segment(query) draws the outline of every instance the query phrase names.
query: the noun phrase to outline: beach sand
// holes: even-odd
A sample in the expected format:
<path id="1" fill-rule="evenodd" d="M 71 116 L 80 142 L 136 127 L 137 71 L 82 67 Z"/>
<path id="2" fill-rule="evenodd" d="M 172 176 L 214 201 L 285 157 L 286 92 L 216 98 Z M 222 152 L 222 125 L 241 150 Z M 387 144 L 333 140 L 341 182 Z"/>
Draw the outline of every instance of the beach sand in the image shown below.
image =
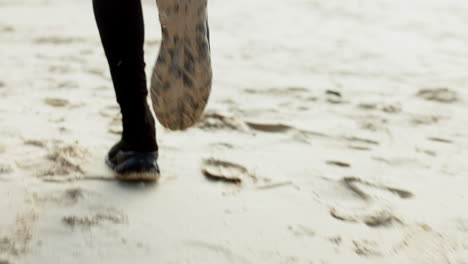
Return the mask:
<path id="1" fill-rule="evenodd" d="M 468 2 L 452 0 L 289 0 L 209 0 L 212 58 L 214 71 L 213 90 L 203 119 L 194 127 L 182 132 L 169 131 L 157 125 L 162 176 L 157 184 L 127 184 L 116 181 L 104 162 L 105 153 L 121 136 L 120 118 L 106 62 L 98 36 L 90 1 L 50 0 L 0 0 L 0 264 L 105 263 L 229 264 L 422 263 L 468 263 L 468 202 L 465 194 L 468 184 L 468 44 Z M 160 43 L 158 16 L 154 1 L 145 1 L 147 73 L 151 71 Z"/>

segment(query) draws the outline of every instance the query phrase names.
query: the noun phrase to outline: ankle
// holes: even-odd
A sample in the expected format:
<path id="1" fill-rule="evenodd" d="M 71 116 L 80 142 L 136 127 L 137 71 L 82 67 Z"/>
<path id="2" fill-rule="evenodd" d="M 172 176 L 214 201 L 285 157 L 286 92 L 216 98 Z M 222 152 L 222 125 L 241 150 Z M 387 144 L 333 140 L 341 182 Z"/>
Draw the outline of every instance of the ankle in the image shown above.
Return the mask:
<path id="1" fill-rule="evenodd" d="M 129 150 L 141 152 L 148 152 L 157 151 L 158 147 L 156 137 L 155 120 L 146 101 L 130 105 L 131 107 L 122 108 L 122 125 L 123 127 L 122 140 L 129 149 Z"/>

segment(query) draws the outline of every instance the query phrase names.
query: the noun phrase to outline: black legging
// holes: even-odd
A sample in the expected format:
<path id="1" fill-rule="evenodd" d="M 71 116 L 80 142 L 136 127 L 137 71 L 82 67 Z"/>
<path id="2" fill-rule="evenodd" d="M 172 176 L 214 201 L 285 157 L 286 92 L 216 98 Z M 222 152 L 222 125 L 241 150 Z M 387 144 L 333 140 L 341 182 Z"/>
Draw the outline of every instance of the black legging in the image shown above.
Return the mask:
<path id="1" fill-rule="evenodd" d="M 117 100 L 121 108 L 123 128 L 122 140 L 128 150 L 139 151 L 155 151 L 158 147 L 156 142 L 155 127 L 155 122 L 148 105 L 146 99 L 148 92 L 145 71 L 145 67 L 143 47 L 144 43 L 144 24 L 141 4 L 140 0 L 93 0 L 94 12 L 102 43 L 109 65 Z"/>

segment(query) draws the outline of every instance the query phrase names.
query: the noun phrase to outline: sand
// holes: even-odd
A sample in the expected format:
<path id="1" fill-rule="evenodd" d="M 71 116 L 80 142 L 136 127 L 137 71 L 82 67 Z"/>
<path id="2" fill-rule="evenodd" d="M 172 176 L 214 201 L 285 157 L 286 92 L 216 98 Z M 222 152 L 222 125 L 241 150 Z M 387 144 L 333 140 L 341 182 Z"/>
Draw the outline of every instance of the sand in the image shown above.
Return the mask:
<path id="1" fill-rule="evenodd" d="M 296 0 L 292 1 L 266 0 L 209 1 L 214 75 L 213 90 L 204 118 L 194 127 L 182 132 L 168 131 L 158 125 L 162 178 L 158 184 L 125 184 L 115 180 L 103 161 L 108 148 L 118 140 L 121 132 L 119 112 L 92 14 L 91 1 L 49 0 L 0 0 L 0 264 L 77 263 L 233 263 L 237 264 L 314 263 L 468 263 L 468 202 L 465 195 L 468 184 L 468 106 L 468 59 L 468 2 L 453 0 Z M 161 41 L 155 3 L 145 0 L 147 72 L 151 69 Z"/>

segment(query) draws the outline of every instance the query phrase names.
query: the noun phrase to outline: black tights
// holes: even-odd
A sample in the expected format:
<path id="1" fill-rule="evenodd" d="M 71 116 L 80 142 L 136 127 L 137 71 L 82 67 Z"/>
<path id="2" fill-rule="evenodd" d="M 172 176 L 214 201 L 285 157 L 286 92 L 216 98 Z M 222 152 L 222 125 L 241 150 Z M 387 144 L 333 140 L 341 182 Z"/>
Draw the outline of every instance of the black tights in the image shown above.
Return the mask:
<path id="1" fill-rule="evenodd" d="M 155 122 L 146 100 L 148 92 L 145 71 L 145 67 L 143 47 L 144 43 L 144 24 L 141 4 L 140 0 L 93 0 L 94 12 L 102 43 L 108 62 L 117 100 L 121 108 L 123 129 L 122 138 L 123 145 L 129 150 L 138 151 L 155 151 L 158 147 L 156 141 L 155 126 Z"/>

